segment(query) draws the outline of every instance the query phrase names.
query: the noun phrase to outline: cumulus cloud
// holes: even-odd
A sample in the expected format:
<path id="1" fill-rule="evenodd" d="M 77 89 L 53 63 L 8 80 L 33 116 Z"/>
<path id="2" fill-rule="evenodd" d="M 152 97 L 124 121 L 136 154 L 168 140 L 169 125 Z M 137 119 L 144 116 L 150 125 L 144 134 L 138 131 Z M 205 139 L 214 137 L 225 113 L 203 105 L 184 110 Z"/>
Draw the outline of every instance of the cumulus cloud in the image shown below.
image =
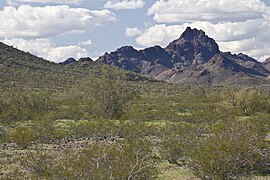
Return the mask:
<path id="1" fill-rule="evenodd" d="M 177 0 L 168 0 L 166 1 L 162 0 L 158 0 L 149 8 L 148 13 L 149 15 L 153 15 L 155 21 L 164 23 L 169 22 L 184 22 L 203 21 L 218 22 L 225 21 L 236 22 L 254 19 L 259 19 L 263 18 L 265 13 L 269 13 L 269 8 L 263 1 L 259 0 L 237 0 L 239 1 L 231 0 Z"/>
<path id="2" fill-rule="evenodd" d="M 81 8 L 72 8 L 66 5 L 58 6 L 33 7 L 29 5 L 22 5 L 17 8 L 9 6 L 0 11 L 0 36 L 7 38 L 23 38 L 27 37 L 32 38 L 41 38 L 53 36 L 60 34 L 73 32 L 80 33 L 98 26 L 102 26 L 107 24 L 111 22 L 115 22 L 116 20 L 115 14 L 107 10 L 92 10 Z"/>
<path id="3" fill-rule="evenodd" d="M 21 3 L 47 3 L 62 4 L 79 4 L 83 1 L 85 0 L 7 0 L 7 4 L 11 5 L 15 5 Z"/>
<path id="4" fill-rule="evenodd" d="M 85 57 L 89 54 L 88 53 L 87 50 L 76 45 L 62 46 L 56 46 L 48 39 L 41 39 L 29 40 L 19 39 L 15 38 L 17 39 L 7 39 L 3 40 L 3 42 L 9 45 L 11 45 L 21 50 L 32 53 L 33 54 L 48 60 L 55 62 L 60 62 L 65 60 L 70 57 L 78 58 Z"/>
<path id="5" fill-rule="evenodd" d="M 139 45 L 147 47 L 156 45 L 165 46 L 170 42 L 173 40 L 178 38 L 183 31 L 184 30 L 184 26 L 179 25 L 175 25 L 167 26 L 164 24 L 158 24 L 160 25 L 155 25 L 147 29 L 143 34 L 136 38 L 136 41 Z"/>
<path id="6" fill-rule="evenodd" d="M 132 27 L 127 27 L 125 33 L 126 36 L 131 37 L 140 35 L 144 32 L 142 30 L 136 27 L 130 28 Z"/>
<path id="7" fill-rule="evenodd" d="M 109 2 L 108 0 L 104 6 L 105 8 L 112 9 L 120 10 L 121 9 L 136 9 L 143 8 L 145 3 L 144 0 L 109 0 Z"/>
<path id="8" fill-rule="evenodd" d="M 222 51 L 230 51 L 234 53 L 238 53 L 242 52 L 247 54 L 260 60 L 270 56 L 270 39 L 269 35 L 270 29 L 270 7 L 260 0 L 240 0 L 238 1 L 232 0 L 167 0 L 158 0 L 148 10 L 148 14 L 153 16 L 155 21 L 162 24 L 157 24 L 146 29 L 143 34 L 139 35 L 136 39 L 137 44 L 144 46 L 150 46 L 157 45 L 165 46 L 170 42 L 178 38 L 187 26 L 204 30 L 208 35 L 216 40 Z"/>

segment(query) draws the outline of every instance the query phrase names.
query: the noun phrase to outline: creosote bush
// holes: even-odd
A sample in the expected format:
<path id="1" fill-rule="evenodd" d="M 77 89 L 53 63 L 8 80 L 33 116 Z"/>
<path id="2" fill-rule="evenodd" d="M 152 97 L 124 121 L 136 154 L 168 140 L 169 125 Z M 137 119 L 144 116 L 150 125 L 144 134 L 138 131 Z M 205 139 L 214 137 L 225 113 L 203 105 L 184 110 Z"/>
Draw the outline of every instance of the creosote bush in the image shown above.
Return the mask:
<path id="1" fill-rule="evenodd" d="M 22 177 L 34 178 L 65 179 L 154 179 L 158 173 L 156 163 L 152 157 L 150 147 L 146 142 L 138 141 L 118 140 L 118 141 L 109 143 L 101 142 L 94 142 L 82 149 L 72 150 L 74 149 L 44 150 L 40 149 L 35 152 L 30 152 L 28 156 L 20 160 L 20 163 L 23 168 L 17 170 L 17 176 Z M 23 172 L 30 172 L 30 174 L 26 174 Z"/>
<path id="2" fill-rule="evenodd" d="M 207 133 L 201 126 L 201 128 L 188 124 L 183 124 L 175 125 L 176 124 L 166 127 L 164 134 L 163 140 L 162 142 L 161 151 L 163 158 L 169 161 L 170 163 L 179 165 L 180 166 L 186 166 L 189 157 L 188 152 L 189 154 L 189 149 L 197 146 L 198 142 L 198 137 L 200 137 L 203 132 Z"/>
<path id="3" fill-rule="evenodd" d="M 28 89 L 17 89 L 10 92 L 3 93 L 0 97 L 0 121 L 10 122 L 11 121 L 20 121 L 37 120 L 41 120 L 46 116 L 50 114 L 51 112 L 55 110 L 52 100 L 49 94 L 45 91 L 34 90 Z"/>
<path id="4" fill-rule="evenodd" d="M 109 119 L 119 119 L 122 115 L 125 109 L 134 98 L 138 97 L 138 91 L 135 86 L 130 85 L 128 82 L 124 81 L 114 71 L 107 71 L 98 77 L 90 77 L 88 78 L 78 86 L 74 87 L 73 92 L 76 91 L 78 98 L 85 102 L 84 107 L 89 108 L 85 111 L 87 111 L 91 114 L 96 115 L 94 116 Z"/>
<path id="5" fill-rule="evenodd" d="M 246 116 L 250 116 L 258 114 L 259 112 L 264 113 L 269 113 L 270 111 L 270 101 L 269 97 L 264 94 L 264 93 L 257 90 L 251 89 L 242 89 L 235 92 L 230 92 L 224 97 L 225 99 L 224 105 L 231 111 L 237 114 Z"/>
<path id="6" fill-rule="evenodd" d="M 22 126 L 17 126 L 9 135 L 9 141 L 14 142 L 16 142 L 19 146 L 24 147 L 28 146 L 33 141 L 37 139 L 37 132 L 32 128 L 34 127 Z"/>
<path id="7" fill-rule="evenodd" d="M 250 120 L 232 120 L 232 121 L 220 123 L 213 131 L 209 137 L 202 138 L 195 147 L 189 149 L 190 160 L 189 164 L 197 176 L 203 179 L 239 179 L 245 177 L 249 177 L 256 173 L 269 172 L 270 153 L 269 146 L 265 141 L 266 132 L 264 126 L 260 123 Z"/>

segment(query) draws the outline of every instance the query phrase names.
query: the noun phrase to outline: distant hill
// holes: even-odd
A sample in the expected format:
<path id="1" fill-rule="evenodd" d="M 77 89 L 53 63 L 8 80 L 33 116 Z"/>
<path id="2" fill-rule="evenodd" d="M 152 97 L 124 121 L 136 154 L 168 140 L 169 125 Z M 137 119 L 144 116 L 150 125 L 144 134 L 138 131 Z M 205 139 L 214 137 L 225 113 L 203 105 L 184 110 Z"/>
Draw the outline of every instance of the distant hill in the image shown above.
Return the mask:
<path id="1" fill-rule="evenodd" d="M 1 89 L 13 87 L 27 87 L 38 88 L 59 89 L 71 87 L 75 83 L 89 76 L 95 76 L 102 73 L 104 71 L 109 71 L 113 69 L 117 69 L 116 71 L 120 74 L 125 74 L 128 80 L 148 80 L 147 78 L 137 75 L 134 73 L 122 70 L 115 67 L 104 65 L 94 62 L 89 58 L 82 58 L 78 61 L 73 59 L 69 59 L 61 64 L 57 64 L 43 59 L 35 56 L 29 53 L 24 52 L 10 46 L 0 43 L 0 83 Z"/>
<path id="2" fill-rule="evenodd" d="M 261 63 L 254 59 L 244 54 L 232 54 L 229 52 L 221 52 L 218 45 L 215 40 L 207 36 L 202 30 L 192 29 L 188 27 L 178 39 L 172 42 L 165 48 L 158 46 L 147 48 L 139 51 L 130 46 L 124 46 L 109 54 L 107 52 L 96 61 L 102 64 L 106 64 L 115 66 L 147 76 L 158 80 L 162 80 L 170 82 L 178 82 L 194 84 L 221 85 L 240 85 L 255 86 L 263 84 L 268 84 L 267 77 L 270 73 L 269 65 Z"/>

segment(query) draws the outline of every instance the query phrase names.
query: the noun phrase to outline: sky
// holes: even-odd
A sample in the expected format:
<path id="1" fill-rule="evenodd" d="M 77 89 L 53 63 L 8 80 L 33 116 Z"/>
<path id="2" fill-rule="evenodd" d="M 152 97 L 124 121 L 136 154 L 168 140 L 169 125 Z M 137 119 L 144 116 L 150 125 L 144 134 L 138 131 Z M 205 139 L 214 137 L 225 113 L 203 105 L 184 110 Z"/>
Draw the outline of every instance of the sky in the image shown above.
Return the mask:
<path id="1" fill-rule="evenodd" d="M 138 49 L 156 45 L 166 47 L 168 43 L 180 37 L 182 33 L 188 26 L 194 28 L 201 29 L 205 31 L 207 35 L 215 39 L 219 45 L 222 51 L 230 51 L 234 53 L 244 53 L 252 57 L 262 61 L 270 56 L 270 0 L 0 0 L 0 41 L 54 62 L 60 62 L 65 60 L 70 57 L 77 59 L 84 57 L 90 57 L 95 59 L 107 52 L 111 52 L 122 46 L 131 45 Z"/>

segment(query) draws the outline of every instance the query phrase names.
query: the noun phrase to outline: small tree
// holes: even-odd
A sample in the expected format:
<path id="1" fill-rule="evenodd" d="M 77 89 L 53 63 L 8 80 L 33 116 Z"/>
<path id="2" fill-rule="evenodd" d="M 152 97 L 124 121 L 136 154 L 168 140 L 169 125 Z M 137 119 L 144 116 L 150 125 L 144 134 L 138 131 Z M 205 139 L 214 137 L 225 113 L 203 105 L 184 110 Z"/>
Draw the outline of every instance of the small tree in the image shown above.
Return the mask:
<path id="1" fill-rule="evenodd" d="M 268 97 L 261 92 L 257 91 L 258 90 L 246 89 L 242 89 L 240 90 L 235 92 L 229 93 L 224 97 L 225 101 L 225 106 L 232 110 L 233 111 L 242 115 L 249 116 L 253 115 L 258 112 L 260 112 L 269 111 L 270 107 L 268 100 Z"/>
<path id="2" fill-rule="evenodd" d="M 75 88 L 75 91 L 80 91 L 83 100 L 87 102 L 89 108 L 92 114 L 94 114 L 99 117 L 106 118 L 106 119 L 119 118 L 123 113 L 125 108 L 129 103 L 132 99 L 138 96 L 138 92 L 135 87 L 130 85 L 129 82 L 125 81 L 120 73 L 116 73 L 116 69 L 111 71 L 106 71 L 99 77 L 91 77 L 85 80 L 79 87 Z"/>

